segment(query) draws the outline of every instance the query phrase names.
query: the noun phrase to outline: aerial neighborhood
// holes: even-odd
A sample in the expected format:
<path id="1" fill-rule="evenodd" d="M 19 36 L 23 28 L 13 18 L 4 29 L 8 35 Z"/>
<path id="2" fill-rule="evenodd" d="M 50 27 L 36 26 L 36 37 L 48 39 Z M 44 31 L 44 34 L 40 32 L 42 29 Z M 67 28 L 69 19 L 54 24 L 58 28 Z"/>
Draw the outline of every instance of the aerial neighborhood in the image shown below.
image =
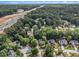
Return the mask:
<path id="1" fill-rule="evenodd" d="M 41 4 L 36 4 L 30 5 L 32 4 L 21 4 L 23 5 L 19 4 L 18 5 L 14 4 L 16 5 L 0 5 L 0 57 L 79 57 L 79 5 L 77 4 L 43 4 L 45 5 Z"/>

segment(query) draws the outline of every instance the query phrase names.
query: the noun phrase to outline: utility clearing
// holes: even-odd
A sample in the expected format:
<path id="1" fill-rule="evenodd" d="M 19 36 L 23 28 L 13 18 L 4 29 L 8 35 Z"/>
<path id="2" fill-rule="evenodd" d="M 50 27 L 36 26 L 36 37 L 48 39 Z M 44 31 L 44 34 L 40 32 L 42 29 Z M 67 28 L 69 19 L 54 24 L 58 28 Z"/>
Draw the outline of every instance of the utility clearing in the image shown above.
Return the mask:
<path id="1" fill-rule="evenodd" d="M 3 34 L 4 33 L 4 29 L 9 27 L 13 25 L 13 24 L 17 22 L 17 20 L 24 17 L 24 15 L 28 15 L 26 14 L 37 9 L 38 8 L 42 8 L 44 6 L 39 6 L 41 7 L 37 7 L 30 10 L 19 13 L 14 14 L 5 16 L 0 18 L 0 34 Z"/>
<path id="2" fill-rule="evenodd" d="M 14 20 L 16 20 L 14 18 L 18 17 L 20 13 L 18 13 L 16 14 L 8 15 L 0 18 L 0 29 L 1 27 L 1 26 L 8 23 L 9 21 Z M 0 34 L 4 33 L 2 28 L 0 31 Z"/>

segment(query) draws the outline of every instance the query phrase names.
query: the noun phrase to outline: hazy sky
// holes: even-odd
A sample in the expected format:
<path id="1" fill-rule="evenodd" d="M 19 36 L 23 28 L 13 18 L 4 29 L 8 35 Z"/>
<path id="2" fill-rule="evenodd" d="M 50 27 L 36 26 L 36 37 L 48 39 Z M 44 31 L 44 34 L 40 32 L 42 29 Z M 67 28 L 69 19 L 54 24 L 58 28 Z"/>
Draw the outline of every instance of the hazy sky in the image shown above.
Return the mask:
<path id="1" fill-rule="evenodd" d="M 79 0 L 0 0 L 1 1 L 79 1 Z"/>
<path id="2" fill-rule="evenodd" d="M 44 4 L 49 3 L 47 4 L 55 3 L 78 3 L 79 5 L 79 0 L 0 0 L 0 4 Z M 26 1 L 26 2 L 25 3 L 25 1 Z M 30 3 L 30 1 L 31 1 L 31 2 Z M 37 2 L 34 2 L 35 1 Z M 47 2 L 48 1 L 50 2 Z M 52 2 L 51 3 L 51 1 L 52 1 Z M 72 1 L 73 2 L 71 2 L 71 1 Z"/>

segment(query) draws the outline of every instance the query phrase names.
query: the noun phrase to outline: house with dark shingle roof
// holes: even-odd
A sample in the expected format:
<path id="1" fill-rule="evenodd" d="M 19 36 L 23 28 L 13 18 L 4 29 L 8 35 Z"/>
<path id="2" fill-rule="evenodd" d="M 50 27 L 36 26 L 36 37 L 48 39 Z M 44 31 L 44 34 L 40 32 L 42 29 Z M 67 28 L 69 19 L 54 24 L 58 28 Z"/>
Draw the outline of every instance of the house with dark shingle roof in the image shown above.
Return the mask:
<path id="1" fill-rule="evenodd" d="M 53 39 L 51 39 L 47 41 L 50 42 L 48 43 L 55 44 L 55 40 Z"/>

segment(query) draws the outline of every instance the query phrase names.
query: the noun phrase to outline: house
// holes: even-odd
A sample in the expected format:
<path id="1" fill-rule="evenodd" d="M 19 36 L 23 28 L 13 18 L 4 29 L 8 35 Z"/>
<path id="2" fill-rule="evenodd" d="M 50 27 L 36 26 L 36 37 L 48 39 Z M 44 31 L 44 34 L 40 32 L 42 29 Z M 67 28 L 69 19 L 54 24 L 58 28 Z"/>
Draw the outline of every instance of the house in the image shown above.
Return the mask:
<path id="1" fill-rule="evenodd" d="M 77 40 L 71 40 L 69 43 L 73 44 L 78 45 L 79 43 Z"/>
<path id="2" fill-rule="evenodd" d="M 58 41 L 60 42 L 59 43 L 62 45 L 67 45 L 68 43 L 66 39 L 62 39 Z"/>
<path id="3" fill-rule="evenodd" d="M 15 57 L 16 55 L 16 54 L 13 50 L 9 50 L 9 57 Z"/>
<path id="4" fill-rule="evenodd" d="M 22 47 L 22 45 L 20 51 L 24 54 L 32 52 L 31 51 L 31 47 L 30 46 Z"/>
<path id="5" fill-rule="evenodd" d="M 51 39 L 47 41 L 50 42 L 48 43 L 55 44 L 55 40 L 53 39 Z"/>
<path id="6" fill-rule="evenodd" d="M 29 36 L 33 36 L 33 33 L 31 31 L 27 31 L 27 35 Z"/>

